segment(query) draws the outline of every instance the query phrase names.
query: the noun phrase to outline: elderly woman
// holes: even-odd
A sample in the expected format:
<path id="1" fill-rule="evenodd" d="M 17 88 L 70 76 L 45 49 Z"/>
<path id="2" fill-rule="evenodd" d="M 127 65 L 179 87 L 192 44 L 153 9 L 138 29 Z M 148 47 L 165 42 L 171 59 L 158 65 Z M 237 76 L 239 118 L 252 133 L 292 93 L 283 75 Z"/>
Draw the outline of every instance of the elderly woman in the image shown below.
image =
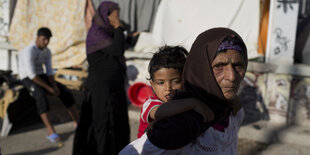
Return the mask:
<path id="1" fill-rule="evenodd" d="M 124 55 L 125 39 L 119 18 L 119 5 L 113 2 L 105 1 L 100 4 L 94 17 L 92 25 L 87 35 L 86 44 L 87 58 L 89 65 L 89 73 L 87 81 L 85 95 L 81 110 L 80 123 L 77 128 L 73 148 L 73 154 L 107 154 L 112 155 L 116 154 L 125 146 L 129 143 L 130 134 L 129 129 L 128 114 L 124 84 L 125 71 L 126 69 Z"/>
<path id="2" fill-rule="evenodd" d="M 241 123 L 244 117 L 244 112 L 238 101 L 237 92 L 241 82 L 244 78 L 247 66 L 247 50 L 245 45 L 240 36 L 235 32 L 226 28 L 213 28 L 202 33 L 198 36 L 193 44 L 185 64 L 183 74 L 184 89 L 186 93 L 176 93 L 175 98 L 179 99 L 189 97 L 194 97 L 199 99 L 213 109 L 214 113 L 214 120 L 207 123 L 203 123 L 202 116 L 192 110 L 179 115 L 163 119 L 152 124 L 146 134 L 128 145 L 119 154 L 190 154 L 237 154 L 237 149 L 238 131 Z M 156 118 L 161 118 L 162 112 L 167 112 L 164 106 L 169 106 L 169 101 L 159 108 L 155 115 Z"/>

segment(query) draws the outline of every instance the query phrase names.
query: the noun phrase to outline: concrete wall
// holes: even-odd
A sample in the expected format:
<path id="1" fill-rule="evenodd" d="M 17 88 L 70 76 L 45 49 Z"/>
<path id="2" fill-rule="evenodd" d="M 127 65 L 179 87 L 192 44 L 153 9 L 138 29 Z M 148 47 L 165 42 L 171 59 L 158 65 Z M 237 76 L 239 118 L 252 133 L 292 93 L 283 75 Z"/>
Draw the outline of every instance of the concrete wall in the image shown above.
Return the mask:
<path id="1" fill-rule="evenodd" d="M 291 85 L 290 104 L 289 123 L 291 123 L 310 127 L 310 78 L 308 77 L 301 77 L 295 76 L 293 80 L 292 81 Z"/>
<path id="2" fill-rule="evenodd" d="M 244 105 L 245 115 L 246 113 L 244 124 L 252 123 L 261 120 L 265 120 L 269 121 L 273 123 L 282 124 L 296 124 L 306 126 L 310 126 L 310 78 L 285 74 L 260 73 L 254 72 L 247 72 L 244 82 L 241 84 L 241 88 L 239 94 L 241 101 Z"/>
<path id="3" fill-rule="evenodd" d="M 12 51 L 10 56 L 8 50 L 2 49 L 0 49 L 0 70 L 12 70 L 13 72 L 13 74 L 17 74 L 18 70 L 18 66 L 17 62 L 18 58 L 18 52 L 16 51 Z M 10 58 L 10 62 L 9 60 Z"/>
<path id="4" fill-rule="evenodd" d="M 8 39 L 9 31 L 10 11 L 10 0 L 0 0 L 0 70 L 12 70 L 15 75 L 17 72 L 17 53 L 18 52 L 14 51 L 9 54 L 8 49 L 8 42 L 7 44 Z"/>

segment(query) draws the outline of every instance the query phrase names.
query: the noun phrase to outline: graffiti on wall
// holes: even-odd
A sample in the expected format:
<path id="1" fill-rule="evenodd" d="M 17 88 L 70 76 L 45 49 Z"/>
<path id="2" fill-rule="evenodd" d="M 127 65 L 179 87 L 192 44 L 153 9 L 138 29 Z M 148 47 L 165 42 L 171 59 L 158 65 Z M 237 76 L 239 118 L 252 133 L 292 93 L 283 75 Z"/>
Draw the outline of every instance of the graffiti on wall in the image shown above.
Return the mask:
<path id="1" fill-rule="evenodd" d="M 240 87 L 239 92 L 239 97 L 244 109 L 246 117 L 243 124 L 247 124 L 255 122 L 262 120 L 266 120 L 281 123 L 286 123 L 287 120 L 290 123 L 300 124 L 309 126 L 310 122 L 310 77 L 302 77 L 280 74 L 261 73 L 251 72 L 247 72 L 245 77 Z"/>
<path id="2" fill-rule="evenodd" d="M 279 63 L 283 62 L 291 64 L 294 62 L 294 50 L 296 34 L 296 30 L 297 24 L 297 20 L 299 5 L 298 0 L 270 0 L 270 10 L 269 19 L 271 20 L 269 24 L 268 39 L 267 39 L 266 62 L 275 61 L 274 63 L 280 62 Z"/>
<path id="3" fill-rule="evenodd" d="M 292 117 L 295 117 L 297 114 L 299 117 L 298 119 L 303 121 L 305 123 L 310 122 L 310 78 L 298 77 L 294 77 L 293 82 L 292 80 L 291 99 L 291 106 Z M 297 109 L 298 107 L 299 109 L 299 110 Z"/>
<path id="4" fill-rule="evenodd" d="M 292 77 L 289 75 L 273 74 L 269 74 L 268 77 L 268 88 L 267 95 L 268 93 L 267 101 L 268 109 L 270 113 L 279 115 L 286 118 L 287 116 L 288 111 L 288 107 L 290 91 L 291 81 Z"/>
<path id="5" fill-rule="evenodd" d="M 245 112 L 245 118 L 243 122 L 243 124 L 247 124 L 255 122 L 261 120 L 270 120 L 269 115 L 267 107 L 265 103 L 265 95 L 266 85 L 264 80 L 265 76 L 265 74 L 261 73 L 247 72 L 243 82 L 242 82 L 240 87 L 239 94 L 240 101 L 243 105 L 243 108 Z"/>
<path id="6" fill-rule="evenodd" d="M 288 43 L 291 41 L 287 38 L 289 37 L 283 36 L 283 32 L 282 29 L 278 27 L 278 29 L 277 27 L 274 31 L 275 36 L 276 34 L 275 41 L 275 47 L 273 51 L 275 56 L 276 55 L 277 55 L 281 53 L 282 52 L 287 52 L 288 48 Z"/>
<path id="7" fill-rule="evenodd" d="M 287 13 L 288 9 L 294 10 L 293 5 L 293 4 L 298 2 L 298 0 L 277 0 L 278 3 L 277 8 L 279 9 L 283 9 L 284 13 Z"/>
<path id="8" fill-rule="evenodd" d="M 261 120 L 272 120 L 278 122 L 282 122 L 287 119 L 289 107 L 290 92 L 291 82 L 292 77 L 288 75 L 274 74 L 259 73 L 251 72 L 247 72 L 243 82 L 242 82 L 239 93 L 239 97 L 241 102 L 242 102 L 246 117 L 243 124 L 247 124 Z M 309 94 L 310 92 L 310 81 L 309 83 Z M 309 102 L 310 104 L 310 97 Z"/>

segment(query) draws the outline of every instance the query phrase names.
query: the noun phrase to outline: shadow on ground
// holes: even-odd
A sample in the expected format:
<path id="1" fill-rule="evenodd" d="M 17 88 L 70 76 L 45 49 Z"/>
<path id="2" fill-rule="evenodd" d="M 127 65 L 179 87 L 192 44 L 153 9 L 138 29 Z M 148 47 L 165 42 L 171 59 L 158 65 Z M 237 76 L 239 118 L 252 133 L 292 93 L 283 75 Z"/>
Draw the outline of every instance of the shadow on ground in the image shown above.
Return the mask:
<path id="1" fill-rule="evenodd" d="M 37 155 L 44 154 L 48 153 L 53 152 L 59 149 L 58 147 L 55 147 L 51 148 L 47 148 L 39 150 L 27 152 L 19 153 L 10 154 L 13 155 Z"/>
<path id="2" fill-rule="evenodd" d="M 58 150 L 62 148 L 60 148 L 55 145 L 55 146 L 47 148 L 45 148 L 38 150 L 26 152 L 18 153 L 9 154 L 12 155 L 37 155 L 46 154 L 57 151 Z M 61 137 L 61 138 L 63 142 L 67 141 L 71 135 L 72 136 L 74 133 L 74 131 L 69 131 L 71 132 L 65 132 L 58 135 Z"/>

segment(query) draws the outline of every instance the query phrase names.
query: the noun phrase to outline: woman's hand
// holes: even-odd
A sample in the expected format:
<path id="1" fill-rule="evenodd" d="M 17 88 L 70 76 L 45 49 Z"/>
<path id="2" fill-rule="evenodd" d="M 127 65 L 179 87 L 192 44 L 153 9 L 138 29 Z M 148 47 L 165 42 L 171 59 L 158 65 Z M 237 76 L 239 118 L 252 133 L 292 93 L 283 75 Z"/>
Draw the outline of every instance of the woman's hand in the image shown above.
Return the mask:
<path id="1" fill-rule="evenodd" d="M 235 116 L 236 116 L 239 111 L 242 107 L 242 103 L 238 100 L 235 100 L 234 103 L 232 110 L 232 115 Z"/>
<path id="2" fill-rule="evenodd" d="M 194 102 L 195 104 L 195 106 L 193 110 L 197 112 L 198 113 L 203 116 L 204 122 L 209 122 L 213 120 L 214 118 L 214 113 L 211 108 L 204 103 L 197 99 L 198 100 Z"/>
<path id="3" fill-rule="evenodd" d="M 113 10 L 108 17 L 110 23 L 112 27 L 113 26 L 114 29 L 118 28 L 121 24 L 119 17 L 119 10 Z"/>

